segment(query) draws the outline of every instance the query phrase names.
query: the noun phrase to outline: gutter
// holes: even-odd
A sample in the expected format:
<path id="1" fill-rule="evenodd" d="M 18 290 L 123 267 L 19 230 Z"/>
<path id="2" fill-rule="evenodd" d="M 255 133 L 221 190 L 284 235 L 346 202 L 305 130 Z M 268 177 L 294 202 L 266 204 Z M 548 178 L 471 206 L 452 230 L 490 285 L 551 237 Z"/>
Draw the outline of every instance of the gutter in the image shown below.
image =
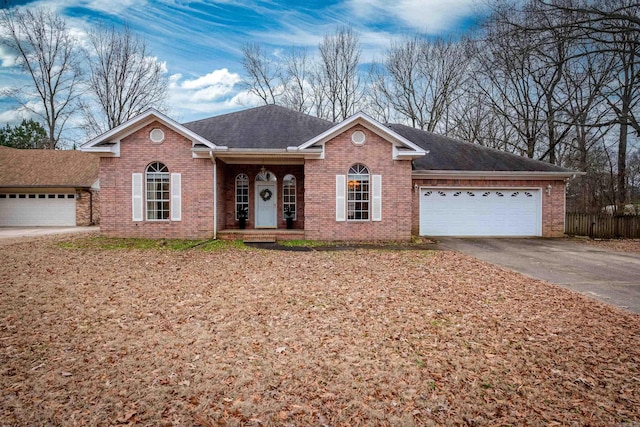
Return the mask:
<path id="1" fill-rule="evenodd" d="M 214 189 L 214 228 L 213 226 L 214 233 L 213 237 L 215 241 L 217 238 L 217 164 L 216 160 L 212 155 L 213 167 L 213 171 L 214 177 L 213 181 Z"/>
<path id="2" fill-rule="evenodd" d="M 532 180 L 557 180 L 572 179 L 578 176 L 586 175 L 586 172 L 569 171 L 565 172 L 559 171 L 546 172 L 526 171 L 464 171 L 442 170 L 418 170 L 412 172 L 412 178 L 417 179 L 480 179 L 503 180 L 523 179 Z"/>

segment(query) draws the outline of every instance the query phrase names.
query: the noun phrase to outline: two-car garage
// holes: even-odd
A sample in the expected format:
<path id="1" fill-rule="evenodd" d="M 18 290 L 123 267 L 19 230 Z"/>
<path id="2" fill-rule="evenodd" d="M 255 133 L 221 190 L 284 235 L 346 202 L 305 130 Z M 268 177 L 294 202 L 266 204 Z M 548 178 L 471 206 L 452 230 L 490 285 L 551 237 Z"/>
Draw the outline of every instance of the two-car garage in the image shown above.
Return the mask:
<path id="1" fill-rule="evenodd" d="M 0 226 L 76 226 L 76 194 L 54 193 L 0 193 Z"/>
<path id="2" fill-rule="evenodd" d="M 542 236 L 542 219 L 541 190 L 537 188 L 461 188 L 421 187 L 419 192 L 420 198 L 420 216 L 419 221 L 420 235 L 425 236 Z"/>

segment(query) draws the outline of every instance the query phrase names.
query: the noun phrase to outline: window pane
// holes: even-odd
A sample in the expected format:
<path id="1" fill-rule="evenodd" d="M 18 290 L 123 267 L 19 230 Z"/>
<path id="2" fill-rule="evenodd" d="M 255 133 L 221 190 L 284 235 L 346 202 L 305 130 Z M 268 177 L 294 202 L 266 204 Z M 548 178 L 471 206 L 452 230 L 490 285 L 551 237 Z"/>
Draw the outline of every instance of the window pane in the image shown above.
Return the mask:
<path id="1" fill-rule="evenodd" d="M 347 218 L 350 220 L 368 220 L 369 216 L 369 171 L 367 167 L 360 164 L 356 164 L 349 169 L 348 179 L 347 194 L 348 205 L 347 208 Z"/>
<path id="2" fill-rule="evenodd" d="M 163 164 L 159 162 L 154 162 L 147 167 L 146 177 L 147 220 L 164 220 L 169 219 L 170 183 L 168 168 Z"/>

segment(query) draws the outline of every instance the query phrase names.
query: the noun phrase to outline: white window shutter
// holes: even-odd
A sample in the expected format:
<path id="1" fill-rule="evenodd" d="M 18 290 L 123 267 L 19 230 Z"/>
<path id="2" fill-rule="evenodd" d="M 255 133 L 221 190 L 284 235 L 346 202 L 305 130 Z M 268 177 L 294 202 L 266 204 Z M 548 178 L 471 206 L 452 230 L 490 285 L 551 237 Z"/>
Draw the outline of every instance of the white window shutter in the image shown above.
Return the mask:
<path id="1" fill-rule="evenodd" d="M 143 174 L 139 173 L 132 173 L 132 221 L 143 221 Z"/>
<path id="2" fill-rule="evenodd" d="M 171 181 L 170 185 L 171 189 L 171 221 L 181 221 L 181 173 L 171 173 Z"/>
<path id="3" fill-rule="evenodd" d="M 346 217 L 345 213 L 346 209 L 345 201 L 346 181 L 346 175 L 336 175 L 336 221 L 345 221 Z"/>
<path id="4" fill-rule="evenodd" d="M 382 221 L 382 179 L 381 175 L 372 175 L 372 221 Z"/>

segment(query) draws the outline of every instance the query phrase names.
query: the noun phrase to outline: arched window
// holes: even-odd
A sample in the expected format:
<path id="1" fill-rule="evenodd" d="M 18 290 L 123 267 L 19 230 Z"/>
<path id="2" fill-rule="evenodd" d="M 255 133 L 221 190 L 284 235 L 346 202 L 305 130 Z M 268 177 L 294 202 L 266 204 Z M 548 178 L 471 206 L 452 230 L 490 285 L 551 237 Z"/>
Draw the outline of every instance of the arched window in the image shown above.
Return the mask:
<path id="1" fill-rule="evenodd" d="M 284 177 L 283 182 L 283 217 L 286 219 L 290 217 L 295 220 L 296 218 L 296 180 L 294 175 L 289 174 Z"/>
<path id="2" fill-rule="evenodd" d="M 349 169 L 347 179 L 347 219 L 356 221 L 369 220 L 370 198 L 370 176 L 368 168 L 361 164 L 355 164 Z"/>
<path id="3" fill-rule="evenodd" d="M 236 214 L 236 219 L 239 219 L 241 213 L 243 214 L 245 219 L 248 218 L 249 196 L 249 180 L 247 174 L 240 174 L 236 176 L 235 204 Z"/>
<path id="4" fill-rule="evenodd" d="M 147 166 L 145 173 L 146 187 L 146 216 L 147 220 L 168 220 L 170 211 L 169 209 L 170 195 L 170 180 L 169 171 L 166 165 L 160 162 L 153 162 Z"/>

